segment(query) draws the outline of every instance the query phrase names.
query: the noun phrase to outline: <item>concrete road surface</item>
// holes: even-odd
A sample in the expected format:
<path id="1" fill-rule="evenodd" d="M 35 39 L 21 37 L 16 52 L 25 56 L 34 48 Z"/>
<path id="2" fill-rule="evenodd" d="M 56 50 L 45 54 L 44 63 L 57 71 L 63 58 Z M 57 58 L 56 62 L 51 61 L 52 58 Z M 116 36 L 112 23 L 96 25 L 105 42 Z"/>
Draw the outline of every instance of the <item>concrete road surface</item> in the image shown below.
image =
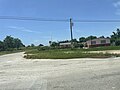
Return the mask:
<path id="1" fill-rule="evenodd" d="M 0 90 L 120 90 L 120 58 L 99 59 L 88 59 L 90 58 L 84 59 L 79 59 L 59 60 L 31 60 L 29 59 L 27 60 L 23 58 L 23 53 L 15 53 L 17 54 L 12 54 L 0 56 Z"/>

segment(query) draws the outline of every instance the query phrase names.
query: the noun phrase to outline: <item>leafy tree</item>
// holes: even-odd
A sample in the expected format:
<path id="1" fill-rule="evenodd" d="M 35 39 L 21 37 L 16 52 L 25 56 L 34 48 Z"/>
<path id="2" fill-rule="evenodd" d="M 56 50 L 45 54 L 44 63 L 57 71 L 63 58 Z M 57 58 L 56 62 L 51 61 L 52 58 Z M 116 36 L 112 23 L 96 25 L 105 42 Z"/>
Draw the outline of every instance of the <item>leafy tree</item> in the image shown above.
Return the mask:
<path id="1" fill-rule="evenodd" d="M 112 36 L 111 34 L 111 43 L 115 43 L 115 45 L 120 45 L 118 43 L 120 40 L 120 29 L 117 29 L 115 33 L 114 31 Z"/>
<path id="2" fill-rule="evenodd" d="M 79 37 L 79 42 L 81 43 L 86 41 L 86 38 L 85 37 L 81 37 L 80 39 Z"/>
<path id="3" fill-rule="evenodd" d="M 14 38 L 10 36 L 7 36 L 4 40 L 4 44 L 6 49 L 10 48 L 14 48 L 14 42 L 15 44 L 14 39 Z"/>
<path id="4" fill-rule="evenodd" d="M 23 47 L 24 47 L 24 46 L 21 41 L 20 39 L 16 38 L 14 40 L 14 47 L 18 49 L 18 48 Z"/>
<path id="5" fill-rule="evenodd" d="M 82 48 L 85 46 L 82 44 L 79 45 L 81 49 Z"/>
<path id="6" fill-rule="evenodd" d="M 45 46 L 43 44 L 39 44 L 39 47 Z"/>
<path id="7" fill-rule="evenodd" d="M 116 41 L 115 40 L 115 44 L 116 46 L 120 46 L 120 40 Z"/>
<path id="8" fill-rule="evenodd" d="M 94 36 L 88 36 L 86 39 L 86 41 L 96 39 L 98 37 Z"/>
<path id="9" fill-rule="evenodd" d="M 79 41 L 76 40 L 78 39 L 73 39 L 72 42 L 74 42 L 74 43 Z"/>
<path id="10" fill-rule="evenodd" d="M 31 44 L 31 47 L 35 47 L 35 45 L 33 44 Z"/>
<path id="11" fill-rule="evenodd" d="M 0 43 L 0 51 L 4 51 L 4 44 L 1 40 Z"/>
<path id="12" fill-rule="evenodd" d="M 55 42 L 52 42 L 51 47 L 55 47 L 59 46 L 59 43 Z"/>
<path id="13" fill-rule="evenodd" d="M 17 49 L 21 47 L 24 47 L 25 45 L 24 46 L 20 39 L 11 37 L 12 36 L 6 36 L 6 37 L 3 42 L 4 46 L 4 50 L 11 50 L 15 48 L 17 48 Z"/>
<path id="14" fill-rule="evenodd" d="M 104 36 L 100 36 L 99 38 L 106 38 Z"/>

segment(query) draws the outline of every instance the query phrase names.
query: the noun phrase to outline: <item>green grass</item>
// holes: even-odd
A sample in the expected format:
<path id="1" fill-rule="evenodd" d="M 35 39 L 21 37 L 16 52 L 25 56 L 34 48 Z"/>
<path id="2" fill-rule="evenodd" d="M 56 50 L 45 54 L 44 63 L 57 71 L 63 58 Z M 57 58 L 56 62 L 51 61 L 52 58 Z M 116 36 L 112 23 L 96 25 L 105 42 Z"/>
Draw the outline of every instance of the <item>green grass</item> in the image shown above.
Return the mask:
<path id="1" fill-rule="evenodd" d="M 24 56 L 24 57 L 28 59 L 65 59 L 80 58 L 107 58 L 115 56 L 118 56 L 116 57 L 120 56 L 120 55 L 115 54 L 111 54 L 105 53 L 106 54 L 100 53 L 90 53 L 86 51 L 79 49 L 72 49 L 74 50 L 69 49 L 65 49 L 53 50 L 39 51 L 36 49 L 32 50 L 30 50 L 25 53 L 28 55 Z"/>
<path id="2" fill-rule="evenodd" d="M 120 46 L 105 46 L 107 47 L 102 47 L 90 48 L 83 51 L 98 51 L 111 50 L 120 50 Z"/>
<path id="3" fill-rule="evenodd" d="M 26 54 L 25 58 L 30 59 L 65 59 L 80 58 L 107 58 L 115 56 L 118 56 L 116 57 L 120 56 L 120 55 L 115 54 L 111 54 L 105 53 L 106 54 L 100 53 L 89 53 L 89 51 L 97 51 L 112 50 L 120 50 L 120 46 L 111 46 L 107 47 L 101 47 L 86 49 L 71 49 L 73 50 L 69 49 L 55 49 L 51 50 L 53 49 L 41 51 L 38 50 L 38 47 L 30 48 L 24 48 L 21 50 L 5 51 L 0 52 L 0 55 L 8 54 L 12 53 L 23 52 L 21 51 L 26 51 L 27 56 Z"/>

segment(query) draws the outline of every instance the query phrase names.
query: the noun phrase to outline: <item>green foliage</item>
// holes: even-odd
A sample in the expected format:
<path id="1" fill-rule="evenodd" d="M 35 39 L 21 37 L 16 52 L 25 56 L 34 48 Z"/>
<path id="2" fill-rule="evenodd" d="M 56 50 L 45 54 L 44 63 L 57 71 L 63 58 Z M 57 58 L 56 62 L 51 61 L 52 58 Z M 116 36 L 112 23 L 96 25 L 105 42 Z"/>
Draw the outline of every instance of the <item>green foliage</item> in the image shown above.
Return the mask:
<path id="1" fill-rule="evenodd" d="M 85 42 L 89 40 L 92 40 L 98 38 L 95 36 L 90 36 L 86 37 L 87 38 L 83 37 L 79 38 L 79 41 L 80 43 Z M 104 37 L 103 35 L 102 37 Z"/>
<path id="2" fill-rule="evenodd" d="M 25 47 L 21 41 L 20 39 L 11 37 L 12 36 L 6 36 L 6 38 L 2 41 L 4 42 L 0 41 L 0 51 L 13 51 L 15 48 L 18 49 L 21 47 Z"/>
<path id="3" fill-rule="evenodd" d="M 98 37 L 94 36 L 88 36 L 86 39 L 86 41 L 96 39 Z"/>
<path id="4" fill-rule="evenodd" d="M 115 43 L 116 46 L 119 46 L 120 45 L 119 40 L 120 42 L 120 29 L 117 29 L 115 33 L 114 31 L 112 36 L 111 34 L 111 43 Z"/>
<path id="5" fill-rule="evenodd" d="M 14 48 L 14 42 L 15 44 L 14 39 L 14 38 L 10 36 L 7 36 L 4 40 L 5 49 L 12 48 Z"/>
<path id="6" fill-rule="evenodd" d="M 4 44 L 1 40 L 0 43 L 0 51 L 4 51 Z"/>
<path id="7" fill-rule="evenodd" d="M 41 51 L 35 50 L 27 52 L 26 51 L 27 56 L 26 54 L 25 58 L 30 59 L 64 59 L 79 58 L 106 58 L 114 56 L 120 56 L 120 55 L 112 54 L 105 53 L 107 54 L 99 53 L 91 53 L 84 51 L 83 51 L 80 49 L 72 49 L 74 50 L 68 49 L 62 49 L 58 50 L 54 49 L 56 50 L 47 50 Z"/>
<path id="8" fill-rule="evenodd" d="M 31 47 L 35 47 L 35 45 L 33 44 L 31 44 Z"/>
<path id="9" fill-rule="evenodd" d="M 82 48 L 85 46 L 82 44 L 79 45 L 81 49 Z"/>
<path id="10" fill-rule="evenodd" d="M 40 47 L 45 46 L 42 44 L 37 45 Z"/>
<path id="11" fill-rule="evenodd" d="M 80 39 L 79 37 L 79 42 L 82 43 L 82 42 L 86 42 L 86 38 L 85 37 L 81 37 Z"/>
<path id="12" fill-rule="evenodd" d="M 116 40 L 118 41 L 115 41 L 115 45 L 118 46 L 120 46 L 120 40 Z"/>
<path id="13" fill-rule="evenodd" d="M 58 47 L 59 45 L 60 44 L 56 42 L 52 42 L 51 45 L 51 47 Z"/>
<path id="14" fill-rule="evenodd" d="M 104 36 L 100 36 L 99 38 L 106 38 Z"/>

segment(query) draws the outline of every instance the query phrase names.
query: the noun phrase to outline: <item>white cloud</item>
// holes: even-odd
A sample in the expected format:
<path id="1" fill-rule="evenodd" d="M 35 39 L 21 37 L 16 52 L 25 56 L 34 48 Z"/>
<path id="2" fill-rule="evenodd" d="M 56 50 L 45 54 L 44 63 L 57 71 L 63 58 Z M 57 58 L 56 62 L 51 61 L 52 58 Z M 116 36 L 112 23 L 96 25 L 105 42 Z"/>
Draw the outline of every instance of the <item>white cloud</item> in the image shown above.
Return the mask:
<path id="1" fill-rule="evenodd" d="M 35 31 L 22 27 L 10 26 L 7 28 L 17 30 L 30 33 L 40 33 L 42 32 Z"/>
<path id="2" fill-rule="evenodd" d="M 120 0 L 117 0 L 117 1 L 113 3 L 113 5 L 116 9 L 116 10 L 115 14 L 118 15 L 120 15 Z"/>

